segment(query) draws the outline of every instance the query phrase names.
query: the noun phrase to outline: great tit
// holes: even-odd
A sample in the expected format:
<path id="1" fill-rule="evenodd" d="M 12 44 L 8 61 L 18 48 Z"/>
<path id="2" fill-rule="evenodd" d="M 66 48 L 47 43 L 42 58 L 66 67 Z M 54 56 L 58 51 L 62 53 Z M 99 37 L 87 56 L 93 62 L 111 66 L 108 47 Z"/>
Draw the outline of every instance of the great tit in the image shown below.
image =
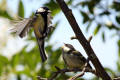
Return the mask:
<path id="1" fill-rule="evenodd" d="M 79 51 L 75 50 L 75 48 L 70 44 L 64 44 L 64 46 L 62 46 L 62 56 L 64 61 L 68 68 L 69 67 L 71 69 L 78 68 L 79 69 L 83 69 L 87 60 Z M 92 70 L 92 68 L 89 63 L 87 66 L 87 69 Z"/>
<path id="2" fill-rule="evenodd" d="M 28 32 L 30 28 L 33 28 L 34 30 L 35 35 L 37 40 L 40 52 L 40 54 L 42 62 L 46 61 L 47 57 L 45 53 L 44 46 L 44 40 L 47 35 L 49 32 L 48 32 L 50 28 L 51 27 L 49 27 L 52 22 L 51 21 L 52 17 L 51 16 L 51 10 L 50 12 L 49 8 L 45 7 L 42 7 L 37 10 L 36 11 L 35 15 L 31 18 L 25 18 L 20 21 L 19 20 L 17 24 L 16 22 L 15 28 L 11 31 L 13 32 L 17 32 L 15 33 L 21 37 L 21 38 L 25 36 Z"/>

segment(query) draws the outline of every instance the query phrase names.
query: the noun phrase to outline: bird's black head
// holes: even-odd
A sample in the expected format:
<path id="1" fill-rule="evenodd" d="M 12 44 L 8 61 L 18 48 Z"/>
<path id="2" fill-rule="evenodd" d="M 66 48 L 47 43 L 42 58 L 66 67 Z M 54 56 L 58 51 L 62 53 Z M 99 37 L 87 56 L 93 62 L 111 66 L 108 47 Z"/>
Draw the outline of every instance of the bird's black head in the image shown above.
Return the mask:
<path id="1" fill-rule="evenodd" d="M 50 8 L 45 7 L 41 7 L 38 9 L 37 10 L 35 14 L 47 14 L 51 12 L 49 9 Z"/>
<path id="2" fill-rule="evenodd" d="M 70 44 L 65 44 L 64 42 L 64 46 L 69 48 L 71 50 L 75 50 L 75 48 Z"/>

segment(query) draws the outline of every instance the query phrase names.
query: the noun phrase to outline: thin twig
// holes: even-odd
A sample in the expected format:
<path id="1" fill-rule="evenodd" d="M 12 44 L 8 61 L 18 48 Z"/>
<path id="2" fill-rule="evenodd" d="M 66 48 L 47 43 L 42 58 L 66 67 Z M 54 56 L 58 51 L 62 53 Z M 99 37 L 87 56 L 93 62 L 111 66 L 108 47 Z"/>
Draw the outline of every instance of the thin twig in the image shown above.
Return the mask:
<path id="1" fill-rule="evenodd" d="M 59 74 L 62 74 L 68 72 L 80 72 L 84 70 L 76 68 L 72 69 L 60 69 L 59 67 L 55 66 L 55 67 L 57 71 L 53 73 L 52 77 L 51 77 L 47 80 L 52 80 L 56 78 Z M 96 72 L 93 70 L 87 69 L 87 68 L 83 71 L 86 72 L 90 72 L 96 75 Z"/>
<path id="2" fill-rule="evenodd" d="M 71 40 L 76 39 L 78 38 L 74 36 L 73 37 L 72 35 Z"/>
<path id="3" fill-rule="evenodd" d="M 120 80 L 120 77 L 116 78 L 113 78 L 113 80 Z"/>
<path id="4" fill-rule="evenodd" d="M 88 40 L 89 44 L 91 42 L 92 38 L 92 36 L 90 36 Z M 71 39 L 71 40 L 76 39 L 78 38 L 76 36 L 72 36 Z"/>
<path id="5" fill-rule="evenodd" d="M 88 40 L 89 44 L 91 42 L 92 38 L 92 36 L 90 36 Z"/>

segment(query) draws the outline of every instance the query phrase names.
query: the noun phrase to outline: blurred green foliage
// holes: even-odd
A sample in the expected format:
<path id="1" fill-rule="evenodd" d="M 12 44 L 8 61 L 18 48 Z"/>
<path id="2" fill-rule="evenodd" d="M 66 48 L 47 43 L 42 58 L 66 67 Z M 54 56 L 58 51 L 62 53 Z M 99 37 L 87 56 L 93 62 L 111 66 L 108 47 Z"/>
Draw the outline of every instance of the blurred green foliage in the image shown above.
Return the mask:
<path id="1" fill-rule="evenodd" d="M 22 1 L 20 0 L 19 0 L 18 11 L 18 16 L 22 17 L 23 19 L 24 17 L 24 6 Z"/>
<path id="2" fill-rule="evenodd" d="M 12 73 L 16 75 L 16 80 L 22 80 L 22 77 L 20 76 L 24 75 L 27 77 L 26 80 L 28 80 L 28 78 L 30 78 L 33 80 L 37 80 L 37 76 L 45 77 L 49 77 L 52 76 L 54 70 L 55 72 L 56 70 L 54 66 L 59 66 L 60 68 L 64 68 L 65 66 L 60 56 L 61 56 L 61 49 L 59 48 L 55 50 L 51 49 L 53 48 L 53 45 L 47 45 L 45 49 L 48 54 L 48 59 L 45 63 L 41 63 L 40 55 L 39 52 L 38 47 L 37 45 L 29 51 L 26 50 L 28 46 L 27 44 L 22 50 L 15 54 L 12 58 L 8 60 L 9 59 L 4 56 L 0 55 L 0 78 L 5 75 L 9 80 L 9 76 L 6 76 L 11 73 Z M 120 76 L 120 26 L 120 2 L 113 0 L 111 1 L 114 1 L 110 4 L 107 4 L 108 1 L 109 3 L 109 0 L 105 0 L 105 3 L 106 1 L 106 4 L 102 4 L 102 1 L 104 1 L 104 0 L 68 0 L 67 1 L 66 3 L 74 9 L 75 7 L 79 11 L 83 18 L 83 24 L 86 24 L 86 31 L 88 32 L 91 27 L 91 25 L 96 23 L 95 28 L 93 32 L 94 35 L 96 36 L 100 30 L 102 32 L 101 37 L 104 42 L 106 41 L 105 36 L 106 38 L 105 30 L 107 29 L 111 31 L 111 30 L 115 30 L 117 36 L 119 37 L 118 42 L 118 56 L 119 58 L 117 62 L 117 70 L 115 71 L 111 69 L 107 68 L 106 69 L 109 74 L 113 77 L 117 77 Z M 43 5 L 49 7 L 52 12 L 52 16 L 54 17 L 58 14 L 59 14 L 61 10 L 55 0 L 48 0 L 48 2 Z M 2 0 L 0 6 L 0 17 L 2 17 L 7 18 L 11 20 L 14 19 L 7 10 L 6 5 L 7 0 Z M 23 18 L 24 18 L 25 13 L 24 12 L 24 6 L 22 0 L 19 0 L 17 15 Z M 30 30 L 29 35 L 27 39 L 27 41 L 32 41 L 36 42 L 36 40 L 34 36 L 31 34 L 33 34 L 33 30 Z M 65 80 L 69 78 L 70 76 L 71 75 L 63 74 L 61 75 L 59 75 L 56 80 Z M 60 21 L 58 21 L 54 24 L 55 28 L 52 32 L 51 32 L 46 40 L 48 42 L 54 32 Z M 112 24 L 110 25 L 105 23 L 107 22 L 105 21 L 103 16 L 107 16 L 107 17 L 110 21 Z M 114 20 L 116 20 L 116 23 L 109 19 L 110 16 L 114 16 Z M 99 78 L 95 77 L 93 77 L 92 80 L 100 80 Z M 18 70 L 17 68 L 21 66 L 22 70 Z M 82 77 L 81 79 L 77 79 L 80 80 L 84 80 Z M 96 10 L 98 10 L 98 11 L 96 14 Z M 77 3 L 74 2 L 77 1 Z M 99 20 L 96 19 L 99 18 Z M 106 6 L 103 6 L 104 5 Z M 6 8 L 3 8 L 4 7 Z"/>

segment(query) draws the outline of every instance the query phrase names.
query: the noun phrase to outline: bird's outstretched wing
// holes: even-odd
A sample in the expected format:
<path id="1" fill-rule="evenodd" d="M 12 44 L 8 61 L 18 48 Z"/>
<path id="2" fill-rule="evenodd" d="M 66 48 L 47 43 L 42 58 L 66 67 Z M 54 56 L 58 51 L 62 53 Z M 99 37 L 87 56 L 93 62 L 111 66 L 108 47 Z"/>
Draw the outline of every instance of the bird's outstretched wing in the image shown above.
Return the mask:
<path id="1" fill-rule="evenodd" d="M 85 64 L 87 60 L 86 59 L 79 51 L 73 51 L 74 55 L 78 56 L 78 58 L 84 62 Z M 91 70 L 92 68 L 90 64 L 89 64 L 86 66 L 89 67 Z"/>
<path id="2" fill-rule="evenodd" d="M 84 62 L 86 62 L 86 58 L 78 51 L 73 51 L 73 54 Z"/>
<path id="3" fill-rule="evenodd" d="M 13 22 L 14 28 L 12 29 L 11 30 L 12 33 L 16 33 L 17 36 L 18 34 L 21 38 L 25 36 L 26 36 L 26 35 L 28 32 L 31 26 L 32 20 L 31 18 L 23 18 L 25 19 L 18 20 Z"/>
<path id="4" fill-rule="evenodd" d="M 47 23 L 49 27 L 51 23 L 52 25 L 52 18 L 53 18 L 50 13 L 48 13 L 47 18 L 47 20 L 48 18 Z"/>

